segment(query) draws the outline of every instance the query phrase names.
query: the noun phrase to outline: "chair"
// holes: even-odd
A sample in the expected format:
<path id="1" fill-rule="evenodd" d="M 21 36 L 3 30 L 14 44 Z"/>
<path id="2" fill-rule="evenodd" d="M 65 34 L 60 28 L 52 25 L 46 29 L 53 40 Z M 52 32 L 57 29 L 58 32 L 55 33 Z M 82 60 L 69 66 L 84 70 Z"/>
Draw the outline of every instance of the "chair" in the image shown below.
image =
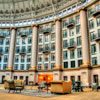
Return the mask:
<path id="1" fill-rule="evenodd" d="M 38 90 L 40 91 L 42 89 L 46 87 L 46 81 L 43 81 L 39 87 L 38 85 Z"/>
<path id="2" fill-rule="evenodd" d="M 72 82 L 70 81 L 65 81 L 60 80 L 56 81 L 52 81 L 51 84 L 51 93 L 64 93 L 62 94 L 67 93 L 71 93 L 72 89 L 71 84 L 72 86 Z"/>

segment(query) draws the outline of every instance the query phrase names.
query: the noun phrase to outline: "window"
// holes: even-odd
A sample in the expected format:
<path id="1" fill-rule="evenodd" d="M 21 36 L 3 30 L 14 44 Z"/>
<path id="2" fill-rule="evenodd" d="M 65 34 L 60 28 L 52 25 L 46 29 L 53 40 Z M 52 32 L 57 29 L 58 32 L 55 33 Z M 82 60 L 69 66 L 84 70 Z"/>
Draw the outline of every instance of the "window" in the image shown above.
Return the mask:
<path id="1" fill-rule="evenodd" d="M 38 66 L 39 71 L 40 70 L 42 69 L 42 65 L 40 63 Z"/>
<path id="2" fill-rule="evenodd" d="M 24 45 L 21 50 L 21 53 L 25 53 L 26 51 L 26 47 Z"/>
<path id="3" fill-rule="evenodd" d="M 26 44 L 26 39 L 24 38 L 22 38 L 22 44 Z"/>
<path id="4" fill-rule="evenodd" d="M 42 55 L 39 55 L 38 60 L 40 62 L 42 62 Z"/>
<path id="5" fill-rule="evenodd" d="M 30 55 L 27 55 L 27 62 L 30 62 L 31 60 L 31 59 Z"/>
<path id="6" fill-rule="evenodd" d="M 55 49 L 55 43 L 52 43 L 51 46 L 51 51 L 54 51 Z"/>
<path id="7" fill-rule="evenodd" d="M 48 68 L 48 64 L 44 64 L 44 69 L 47 70 Z"/>
<path id="8" fill-rule="evenodd" d="M 43 46 L 41 45 L 39 45 L 39 52 L 42 52 L 43 50 Z"/>
<path id="9" fill-rule="evenodd" d="M 76 34 L 80 34 L 80 25 L 79 25 L 77 26 L 76 27 Z"/>
<path id="10" fill-rule="evenodd" d="M 93 58 L 92 59 L 92 65 L 97 65 L 97 58 L 95 57 Z"/>
<path id="11" fill-rule="evenodd" d="M 81 76 L 78 76 L 78 81 L 81 81 Z"/>
<path id="12" fill-rule="evenodd" d="M 14 76 L 14 80 L 17 80 L 17 76 Z"/>
<path id="13" fill-rule="evenodd" d="M 71 61 L 71 68 L 74 68 L 75 66 L 75 61 Z"/>
<path id="14" fill-rule="evenodd" d="M 98 37 L 100 37 L 100 29 L 98 29 Z"/>
<path id="15" fill-rule="evenodd" d="M 28 38 L 28 44 L 31 44 L 32 42 L 32 38 Z"/>
<path id="16" fill-rule="evenodd" d="M 68 77 L 66 76 L 63 77 L 64 81 L 68 81 Z"/>
<path id="17" fill-rule="evenodd" d="M 20 76 L 20 80 L 23 80 L 23 76 Z"/>
<path id="18" fill-rule="evenodd" d="M 73 38 L 71 39 L 70 40 L 70 46 L 74 46 L 75 42 L 74 43 L 74 38 Z"/>
<path id="19" fill-rule="evenodd" d="M 78 16 L 80 15 L 76 16 L 76 24 L 79 24 L 80 22 L 80 16 Z"/>
<path id="20" fill-rule="evenodd" d="M 74 50 L 70 50 L 70 58 L 73 59 L 75 58 L 75 51 Z"/>
<path id="21" fill-rule="evenodd" d="M 55 61 L 55 54 L 51 54 L 51 61 Z"/>
<path id="22" fill-rule="evenodd" d="M 4 62 L 7 62 L 8 60 L 8 56 L 6 54 L 4 57 Z"/>
<path id="23" fill-rule="evenodd" d="M 18 70 L 18 64 L 15 64 L 14 69 L 14 70 Z"/>
<path id="24" fill-rule="evenodd" d="M 20 48 L 18 47 L 16 47 L 16 53 L 19 53 L 20 52 Z"/>
<path id="25" fill-rule="evenodd" d="M 28 46 L 27 51 L 27 53 L 31 53 L 31 46 Z"/>
<path id="26" fill-rule="evenodd" d="M 20 38 L 17 38 L 16 40 L 16 44 L 19 45 L 20 43 Z"/>
<path id="27" fill-rule="evenodd" d="M 89 22 L 89 28 L 92 29 L 94 28 L 94 21 L 92 20 L 90 21 Z"/>
<path id="28" fill-rule="evenodd" d="M 91 42 L 95 41 L 93 40 L 96 39 L 96 35 L 93 31 L 91 34 Z"/>
<path id="29" fill-rule="evenodd" d="M 0 56 L 0 62 L 2 62 L 2 56 Z"/>
<path id="30" fill-rule="evenodd" d="M 5 48 L 5 54 L 7 54 L 9 50 L 8 49 L 10 48 L 6 47 Z"/>
<path id="31" fill-rule="evenodd" d="M 70 31 L 69 36 L 73 36 L 74 34 L 74 28 L 71 28 Z"/>
<path id="32" fill-rule="evenodd" d="M 51 69 L 55 68 L 55 63 L 51 63 Z"/>
<path id="33" fill-rule="evenodd" d="M 45 62 L 49 61 L 48 60 L 48 55 L 45 55 Z"/>
<path id="34" fill-rule="evenodd" d="M 52 24 L 51 27 L 51 28 L 52 33 L 55 29 L 55 24 Z"/>
<path id="35" fill-rule="evenodd" d="M 0 45 L 3 45 L 4 41 L 3 39 L 0 39 Z"/>
<path id="36" fill-rule="evenodd" d="M 24 64 L 21 64 L 20 66 L 20 70 L 24 70 Z"/>
<path id="37" fill-rule="evenodd" d="M 26 69 L 27 70 L 31 69 L 30 68 L 30 64 L 27 64 Z"/>
<path id="38" fill-rule="evenodd" d="M 98 17 L 97 20 L 97 26 L 100 26 L 100 17 Z"/>
<path id="39" fill-rule="evenodd" d="M 64 22 L 63 20 L 63 28 L 66 27 L 67 23 L 66 19 Z"/>
<path id="40" fill-rule="evenodd" d="M 63 43 L 63 48 L 66 49 L 68 45 L 67 40 L 64 40 Z"/>
<path id="41" fill-rule="evenodd" d="M 73 85 L 75 82 L 75 76 L 72 76 L 70 77 Z"/>
<path id="42" fill-rule="evenodd" d="M 47 35 L 45 35 L 45 42 L 48 42 L 49 40 L 49 36 Z"/>
<path id="43" fill-rule="evenodd" d="M 63 54 L 64 55 L 63 58 L 64 60 L 68 59 L 68 55 L 67 51 L 64 51 Z"/>
<path id="44" fill-rule="evenodd" d="M 9 38 L 7 38 L 6 41 L 6 45 L 9 45 Z"/>
<path id="45" fill-rule="evenodd" d="M 3 70 L 6 70 L 7 66 L 7 64 L 4 64 L 3 66 Z"/>
<path id="46" fill-rule="evenodd" d="M 91 53 L 93 56 L 96 52 L 96 44 L 92 44 L 94 45 L 91 45 Z"/>
<path id="47" fill-rule="evenodd" d="M 99 84 L 99 79 L 98 75 L 93 75 L 93 82 L 97 84 L 98 86 Z"/>
<path id="48" fill-rule="evenodd" d="M 88 17 L 91 18 L 93 16 L 91 16 L 93 13 L 93 9 L 90 9 L 88 12 Z"/>
<path id="49" fill-rule="evenodd" d="M 15 57 L 15 61 L 16 63 L 19 62 L 19 56 L 17 54 Z"/>
<path id="50" fill-rule="evenodd" d="M 82 48 L 78 48 L 77 50 L 77 54 L 78 58 L 82 57 Z"/>
<path id="51" fill-rule="evenodd" d="M 31 35 L 32 35 L 32 29 L 29 29 L 29 30 L 28 34 Z"/>
<path id="52" fill-rule="evenodd" d="M 64 68 L 68 68 L 68 62 L 64 62 Z"/>
<path id="53" fill-rule="evenodd" d="M 81 36 L 77 37 L 77 46 L 80 46 L 81 44 Z"/>
<path id="54" fill-rule="evenodd" d="M 53 32 L 51 35 L 51 41 L 54 41 L 55 39 L 55 34 Z"/>
<path id="55" fill-rule="evenodd" d="M 0 53 L 3 53 L 3 48 L 1 46 L 0 51 Z"/>
<path id="56" fill-rule="evenodd" d="M 78 60 L 78 66 L 82 65 L 82 60 Z"/>
<path id="57" fill-rule="evenodd" d="M 67 30 L 64 30 L 63 33 L 63 38 L 66 38 L 67 36 Z"/>
<path id="58" fill-rule="evenodd" d="M 43 40 L 41 34 L 39 37 L 39 43 L 42 43 Z"/>
<path id="59" fill-rule="evenodd" d="M 25 62 L 25 56 L 21 56 L 21 62 Z"/>

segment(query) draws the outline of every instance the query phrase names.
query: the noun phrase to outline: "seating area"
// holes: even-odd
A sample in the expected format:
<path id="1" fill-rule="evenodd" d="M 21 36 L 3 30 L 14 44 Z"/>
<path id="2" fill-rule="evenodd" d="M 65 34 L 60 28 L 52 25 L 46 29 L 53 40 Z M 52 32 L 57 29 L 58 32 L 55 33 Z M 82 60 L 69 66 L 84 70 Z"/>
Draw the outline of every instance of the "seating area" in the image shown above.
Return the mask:
<path id="1" fill-rule="evenodd" d="M 8 91 L 9 93 L 12 89 L 14 93 L 16 90 L 16 93 L 19 89 L 20 93 L 24 88 L 24 80 L 16 80 L 8 79 L 10 80 L 5 80 L 4 88 L 10 90 Z"/>

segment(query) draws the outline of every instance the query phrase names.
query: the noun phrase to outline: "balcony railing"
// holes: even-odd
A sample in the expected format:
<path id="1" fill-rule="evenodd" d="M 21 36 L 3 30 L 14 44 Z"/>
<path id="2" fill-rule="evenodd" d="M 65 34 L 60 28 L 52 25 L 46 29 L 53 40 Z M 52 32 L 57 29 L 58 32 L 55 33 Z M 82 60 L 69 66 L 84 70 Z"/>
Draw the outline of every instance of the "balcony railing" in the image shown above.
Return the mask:
<path id="1" fill-rule="evenodd" d="M 27 32 L 23 32 L 21 35 L 21 37 L 27 37 Z"/>
<path id="2" fill-rule="evenodd" d="M 22 55 L 26 55 L 26 50 L 24 49 L 25 50 L 21 50 L 19 54 Z"/>
<path id="3" fill-rule="evenodd" d="M 71 43 L 67 45 L 69 46 L 66 48 L 70 50 L 71 49 L 75 49 L 76 48 L 76 44 L 75 43 Z"/>
<path id="4" fill-rule="evenodd" d="M 96 42 L 100 42 L 100 35 L 97 35 L 95 40 L 94 38 L 95 43 Z"/>
<path id="5" fill-rule="evenodd" d="M 43 50 L 43 54 L 49 54 L 50 53 L 50 49 L 48 48 L 44 48 Z"/>
<path id="6" fill-rule="evenodd" d="M 70 28 L 75 26 L 75 21 L 74 20 L 70 20 L 68 24 L 67 22 L 67 28 Z"/>
<path id="7" fill-rule="evenodd" d="M 98 9 L 94 9 L 94 13 L 91 15 L 94 17 L 96 17 L 100 15 L 100 8 Z"/>
<path id="8" fill-rule="evenodd" d="M 51 28 L 46 28 L 44 29 L 43 30 L 43 34 L 46 35 L 50 34 L 51 30 Z"/>

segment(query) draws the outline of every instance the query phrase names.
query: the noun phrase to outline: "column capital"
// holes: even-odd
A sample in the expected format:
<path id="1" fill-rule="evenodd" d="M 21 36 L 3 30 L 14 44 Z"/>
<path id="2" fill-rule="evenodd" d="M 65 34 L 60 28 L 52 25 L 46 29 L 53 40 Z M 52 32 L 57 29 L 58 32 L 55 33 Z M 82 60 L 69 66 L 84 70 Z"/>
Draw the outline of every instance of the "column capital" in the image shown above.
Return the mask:
<path id="1" fill-rule="evenodd" d="M 55 20 L 54 18 L 54 22 L 62 20 L 60 18 L 56 18 Z"/>
<path id="2" fill-rule="evenodd" d="M 14 29 L 17 30 L 17 28 L 15 27 L 11 27 L 10 30 Z"/>
<path id="3" fill-rule="evenodd" d="M 32 24 L 32 27 L 38 27 L 38 24 Z"/>
<path id="4" fill-rule="evenodd" d="M 12 70 L 13 67 L 9 66 L 8 65 L 7 70 Z"/>
<path id="5" fill-rule="evenodd" d="M 79 12 L 82 10 L 86 11 L 87 10 L 86 7 L 85 8 L 84 6 L 80 8 L 76 11 Z"/>

